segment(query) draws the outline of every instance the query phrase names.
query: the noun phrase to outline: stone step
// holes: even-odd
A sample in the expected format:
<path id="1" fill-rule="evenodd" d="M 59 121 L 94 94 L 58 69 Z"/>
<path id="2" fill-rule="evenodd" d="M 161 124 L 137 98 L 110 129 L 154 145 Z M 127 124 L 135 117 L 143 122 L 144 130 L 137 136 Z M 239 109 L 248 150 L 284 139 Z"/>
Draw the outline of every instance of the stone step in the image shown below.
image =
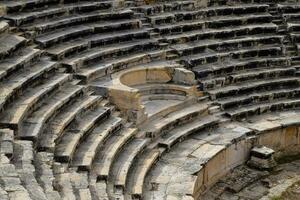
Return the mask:
<path id="1" fill-rule="evenodd" d="M 262 13 L 266 13 L 268 8 L 269 8 L 269 5 L 263 4 L 258 4 L 252 3 L 254 4 L 240 4 L 228 6 L 218 6 L 208 7 L 200 9 L 199 8 L 191 10 L 178 11 L 174 12 L 177 21 L 188 20 L 206 18 L 211 17 L 224 16 L 241 15 L 250 14 L 257 13 L 255 14 Z"/>
<path id="2" fill-rule="evenodd" d="M 14 165 L 10 163 L 8 159 L 4 156 L 1 158 L 0 169 L 0 195 L 1 199 L 6 200 L 12 199 L 14 200 L 19 198 L 26 200 L 31 200 L 31 199 L 28 192 L 24 187 L 21 182 L 19 174 Z"/>
<path id="3" fill-rule="evenodd" d="M 128 55 L 129 53 L 133 53 L 155 48 L 157 44 L 157 40 L 136 40 L 138 41 L 134 41 L 116 44 L 105 47 L 94 48 L 76 55 L 70 58 L 68 58 L 62 61 L 63 65 L 64 66 L 68 68 L 72 69 L 72 71 L 76 71 L 76 69 L 81 68 L 85 66 L 91 65 L 102 61 L 103 63 L 106 59 L 110 59 L 113 57 Z"/>
<path id="4" fill-rule="evenodd" d="M 71 55 L 76 52 L 78 53 L 89 48 L 90 47 L 95 47 L 105 45 L 122 42 L 129 41 L 136 39 L 146 39 L 150 37 L 148 31 L 148 29 L 134 29 L 130 30 L 127 30 L 117 31 L 110 33 L 104 33 L 92 35 L 78 39 L 74 41 L 64 43 L 55 45 L 56 46 L 51 47 L 46 50 L 47 54 L 51 56 L 52 58 L 56 60 L 60 60 Z"/>
<path id="5" fill-rule="evenodd" d="M 63 28 L 67 26 L 72 26 L 80 24 L 82 25 L 85 23 L 93 22 L 102 20 L 115 19 L 123 19 L 130 18 L 133 14 L 133 12 L 129 10 L 124 10 L 116 12 L 113 13 L 109 11 L 107 12 L 97 11 L 99 12 L 92 12 L 88 14 L 72 15 L 67 16 L 69 17 L 64 17 L 56 19 L 50 20 L 46 22 L 35 23 L 34 25 L 24 26 L 20 26 L 21 30 L 26 31 L 34 31 L 38 33 L 39 34 L 51 31 L 53 31 L 56 29 Z"/>
<path id="6" fill-rule="evenodd" d="M 207 105 L 199 104 L 194 104 L 180 110 L 176 111 L 173 112 L 164 117 L 155 119 L 152 121 L 146 124 L 139 128 L 146 134 L 146 136 L 155 138 L 156 137 L 161 136 L 180 125 L 181 126 L 191 121 L 195 118 L 199 116 L 206 115 L 207 113 Z"/>
<path id="7" fill-rule="evenodd" d="M 34 0 L 16 1 L 8 1 L 6 0 L 1 2 L 5 7 L 6 11 L 9 13 L 21 11 L 25 9 L 32 9 L 36 7 L 46 6 L 48 4 L 56 4 L 60 1 L 58 0 Z"/>
<path id="8" fill-rule="evenodd" d="M 294 87 L 299 85 L 299 81 L 298 78 L 292 77 L 288 77 L 290 78 L 282 78 L 263 80 L 251 82 L 250 85 L 248 82 L 241 84 L 232 85 L 225 87 L 212 90 L 211 90 L 207 93 L 209 94 L 211 99 L 213 100 L 221 98 L 250 93 L 251 92 L 267 90 L 276 89 L 280 89 L 283 85 L 285 86 L 289 86 L 287 85 Z"/>
<path id="9" fill-rule="evenodd" d="M 265 102 L 286 98 L 291 98 L 298 97 L 300 93 L 300 89 L 296 87 L 297 88 L 293 88 L 287 87 L 289 88 L 284 88 L 284 85 L 280 87 L 284 89 L 279 89 L 268 91 L 257 92 L 250 94 L 245 95 L 241 95 L 237 97 L 231 97 L 217 100 L 217 104 L 220 105 L 222 110 L 230 109 L 236 107 L 251 105 L 252 104 Z"/>
<path id="10" fill-rule="evenodd" d="M 121 30 L 125 30 L 129 29 L 138 28 L 140 27 L 140 21 L 137 19 L 124 19 L 126 20 L 109 21 L 105 21 L 101 23 L 95 23 L 83 25 L 79 25 L 61 29 L 55 31 L 50 33 L 43 34 L 37 37 L 35 40 L 42 48 L 47 48 L 61 42 L 64 42 L 69 41 L 75 38 L 77 38 L 88 35 L 99 33 L 111 32 Z"/>
<path id="11" fill-rule="evenodd" d="M 184 43 L 190 41 L 194 41 L 200 39 L 211 39 L 232 38 L 236 36 L 256 35 L 257 34 L 272 34 L 277 31 L 278 27 L 278 26 L 272 23 L 260 23 L 262 24 L 257 24 L 243 25 L 235 27 L 216 29 L 206 29 L 202 30 L 186 31 L 182 33 L 174 34 L 172 34 L 164 36 L 164 40 L 168 41 L 170 43 Z"/>
<path id="12" fill-rule="evenodd" d="M 241 48 L 233 50 L 217 52 L 212 50 L 208 50 L 203 53 L 196 54 L 189 56 L 183 57 L 181 62 L 185 64 L 185 65 L 193 68 L 204 64 L 221 62 L 224 60 L 235 59 L 254 58 L 264 56 L 264 57 L 271 56 L 280 56 L 282 53 L 282 49 L 280 46 L 264 45 L 265 46 L 257 47 L 251 47 Z"/>
<path id="13" fill-rule="evenodd" d="M 300 14 L 298 13 L 285 13 L 282 15 L 286 22 L 290 22 L 297 21 L 300 19 Z"/>
<path id="14" fill-rule="evenodd" d="M 31 85 L 38 83 L 41 79 L 57 69 L 57 64 L 54 62 L 45 61 L 41 61 L 29 68 L 25 68 L 25 69 L 17 72 L 10 76 L 5 80 L 0 83 L 0 91 L 1 95 L 0 100 L 0 110 L 3 110 L 5 105 L 6 106 L 8 102 L 12 102 L 15 98 L 17 96 L 22 94 Z"/>
<path id="15" fill-rule="evenodd" d="M 58 190 L 62 199 L 75 200 L 76 200 L 75 191 L 74 192 L 73 187 L 71 181 L 71 173 L 69 172 L 65 172 L 67 173 L 60 173 L 55 175 L 55 186 Z"/>
<path id="16" fill-rule="evenodd" d="M 190 135 L 198 132 L 205 129 L 214 127 L 218 124 L 219 120 L 217 117 L 211 116 L 206 116 L 208 117 L 201 118 L 192 122 L 176 128 L 173 130 L 169 132 L 159 140 L 158 146 L 161 147 L 167 148 L 169 151 L 171 147 L 177 143 L 182 141 Z"/>
<path id="17" fill-rule="evenodd" d="M 279 3 L 278 5 L 278 8 L 281 12 L 286 13 L 290 13 L 299 12 L 300 10 L 299 4 L 295 3 L 281 2 L 283 3 Z"/>
<path id="18" fill-rule="evenodd" d="M 76 12 L 88 12 L 96 10 L 109 9 L 112 5 L 112 1 L 103 1 L 101 2 L 81 2 L 68 4 L 48 5 L 45 7 L 34 9 L 30 11 L 28 10 L 10 13 L 4 16 L 4 18 L 9 20 L 12 21 L 14 26 L 20 26 L 25 24 L 32 23 L 37 20 L 44 20 L 48 18 L 48 19 L 52 17 L 56 17 Z M 59 3 L 58 0 L 57 3 Z"/>
<path id="19" fill-rule="evenodd" d="M 91 132 L 84 141 L 81 142 L 77 148 L 74 154 L 74 157 L 72 161 L 72 165 L 76 167 L 80 170 L 91 170 L 92 165 L 91 167 L 93 161 L 96 154 L 99 149 L 107 139 L 110 135 L 122 128 L 122 119 L 120 118 L 111 116 L 110 118 L 109 118 Z"/>
<path id="20" fill-rule="evenodd" d="M 141 96 L 158 95 L 175 95 L 183 97 L 185 97 L 188 95 L 187 92 L 188 91 L 190 87 L 188 86 L 175 84 L 169 83 L 148 83 L 150 84 L 137 85 L 134 87 L 138 89 Z"/>
<path id="21" fill-rule="evenodd" d="M 0 153 L 4 155 L 8 158 L 11 159 L 13 155 L 13 150 L 14 134 L 12 130 L 8 129 L 0 129 Z"/>
<path id="22" fill-rule="evenodd" d="M 122 130 L 118 133 L 108 139 L 106 143 L 104 145 L 102 150 L 98 152 L 94 160 L 93 164 L 92 175 L 93 173 L 97 177 L 97 181 L 106 180 L 107 180 L 113 163 L 114 162 L 117 155 L 123 148 L 126 143 L 135 135 L 137 131 L 136 129 L 127 128 Z"/>
<path id="23" fill-rule="evenodd" d="M 133 175 L 132 174 L 133 177 L 131 181 L 132 184 L 130 188 L 129 189 L 131 195 L 133 199 L 142 199 L 143 197 L 143 192 L 144 184 L 146 176 L 159 157 L 160 153 L 160 152 L 156 150 L 152 150 L 152 151 L 144 154 L 146 155 L 140 157 L 138 163 L 135 165 L 132 171 Z"/>
<path id="24" fill-rule="evenodd" d="M 113 166 L 112 174 L 112 178 L 114 185 L 117 189 L 122 189 L 124 192 L 127 178 L 130 168 L 134 165 L 137 158 L 143 151 L 146 147 L 149 142 L 150 142 L 149 139 L 135 139 L 129 143 L 122 151 L 119 155 L 115 162 Z"/>
<path id="25" fill-rule="evenodd" d="M 209 40 L 205 40 L 195 41 L 183 44 L 179 44 L 171 46 L 171 48 L 176 50 L 180 56 L 187 56 L 193 54 L 199 53 L 204 51 L 207 49 L 211 49 L 215 51 L 226 51 L 233 50 L 240 47 L 251 47 L 265 45 L 275 44 L 279 44 L 279 45 L 283 43 L 284 36 L 278 35 L 267 35 L 263 34 L 265 35 L 260 35 L 249 37 L 241 37 L 233 39 L 229 39 L 221 40 L 223 39 Z"/>
<path id="26" fill-rule="evenodd" d="M 147 17 L 150 23 L 154 25 L 158 25 L 168 23 L 174 23 L 176 19 L 174 13 L 160 13 L 162 14 L 151 16 L 149 16 Z"/>
<path id="27" fill-rule="evenodd" d="M 294 31 L 300 31 L 300 23 L 294 22 L 296 23 L 287 23 L 287 29 L 290 33 Z"/>
<path id="28" fill-rule="evenodd" d="M 48 98 L 38 110 L 34 112 L 25 119 L 21 128 L 18 136 L 22 139 L 27 140 L 31 140 L 35 142 L 38 142 L 41 136 L 41 135 L 45 128 L 46 123 L 54 116 L 59 112 L 59 110 L 72 103 L 76 97 L 83 95 L 83 91 L 84 87 L 75 85 L 68 85 L 63 87 L 60 91 L 56 92 L 52 97 Z"/>
<path id="29" fill-rule="evenodd" d="M 107 189 L 107 186 L 105 181 L 99 181 L 97 182 L 96 182 L 92 184 L 90 184 L 90 189 L 92 194 L 92 198 L 97 199 L 101 199 L 105 200 L 109 199 L 106 189 Z"/>
<path id="30" fill-rule="evenodd" d="M 75 172 L 75 171 L 70 174 L 71 176 L 71 182 L 75 195 L 77 199 L 92 200 L 91 197 L 91 193 L 89 187 L 89 174 L 86 172 Z"/>
<path id="31" fill-rule="evenodd" d="M 34 158 L 34 154 L 33 143 L 30 141 L 19 140 L 14 142 L 14 164 L 16 167 L 18 173 L 22 182 L 29 194 L 32 199 L 36 199 L 47 200 L 47 198 L 42 187 L 39 184 L 35 176 L 36 170 L 34 164 L 33 166 Z"/>
<path id="32" fill-rule="evenodd" d="M 37 49 L 34 49 L 30 47 L 25 47 L 27 48 L 23 48 L 10 55 L 8 58 L 1 60 L 0 67 L 0 81 L 1 81 L 5 78 L 11 75 L 15 72 L 20 69 L 29 67 L 34 61 L 39 59 L 41 55 L 41 51 Z"/>
<path id="33" fill-rule="evenodd" d="M 192 69 L 198 79 L 213 77 L 227 74 L 228 73 L 239 73 L 239 71 L 244 70 L 250 70 L 262 68 L 269 68 L 287 66 L 287 67 L 291 65 L 290 63 L 290 59 L 285 57 L 260 57 L 258 58 L 254 58 L 237 60 L 233 60 L 225 61 L 221 63 L 211 63 L 203 65 L 198 66 L 193 68 Z"/>
<path id="34" fill-rule="evenodd" d="M 54 173 L 52 168 L 53 162 L 53 153 L 43 152 L 39 152 L 35 154 L 35 162 L 37 180 L 41 186 L 44 190 L 47 199 L 52 200 L 57 199 L 61 199 L 59 192 L 54 188 L 54 184 L 53 183 L 55 180 Z"/>
<path id="35" fill-rule="evenodd" d="M 73 157 L 75 151 L 80 142 L 86 138 L 92 130 L 94 130 L 95 126 L 110 115 L 110 109 L 103 107 L 99 107 L 94 110 L 81 117 L 77 122 L 64 132 L 61 138 L 57 143 L 55 151 L 55 159 L 56 161 L 69 163 Z"/>
<path id="36" fill-rule="evenodd" d="M 271 23 L 271 15 L 267 14 L 255 14 L 257 15 L 253 15 L 231 16 L 225 16 L 208 19 L 194 20 L 189 20 L 181 22 L 174 24 L 158 25 L 154 26 L 155 29 L 162 34 L 179 33 L 187 31 L 200 30 L 204 28 L 211 29 L 218 29 L 227 27 L 233 24 L 236 26 L 249 25 L 254 24 L 258 22 L 263 23 Z"/>
<path id="37" fill-rule="evenodd" d="M 226 111 L 226 115 L 236 120 L 242 120 L 249 117 L 250 116 L 255 115 L 259 115 L 264 113 L 271 112 L 286 110 L 294 110 L 300 107 L 300 99 L 296 98 L 297 99 L 290 98 L 292 99 L 287 99 L 276 101 L 266 102 L 268 103 L 257 104 L 250 106 L 245 106 L 242 108 L 231 110 Z"/>
<path id="38" fill-rule="evenodd" d="M 0 40 L 0 58 L 1 60 L 9 55 L 14 51 L 20 47 L 26 44 L 26 39 L 22 37 L 11 34 L 7 35 L 1 35 Z"/>
<path id="39" fill-rule="evenodd" d="M 296 71 L 294 67 L 287 67 L 283 68 L 262 68 L 258 69 L 254 72 L 253 70 L 245 71 L 241 71 L 238 73 L 229 74 L 224 76 L 220 76 L 212 78 L 199 80 L 201 85 L 200 87 L 204 90 L 208 90 L 229 85 L 234 84 L 253 81 L 258 80 L 283 77 L 294 76 L 294 75 Z"/>
<path id="40" fill-rule="evenodd" d="M 87 96 L 85 95 L 81 98 L 77 98 L 72 104 L 61 110 L 49 124 L 47 128 L 43 133 L 41 137 L 41 139 L 39 139 L 38 149 L 41 150 L 45 150 L 49 151 L 54 152 L 55 145 L 55 141 L 59 139 L 63 133 L 64 130 L 75 120 L 81 117 L 84 113 L 89 111 L 90 109 L 94 109 L 99 103 L 102 99 L 102 97 L 100 96 Z"/>
<path id="41" fill-rule="evenodd" d="M 19 129 L 19 125 L 23 119 L 39 107 L 45 98 L 55 91 L 65 83 L 71 80 L 71 75 L 67 74 L 58 74 L 49 78 L 43 79 L 41 84 L 33 88 L 24 91 L 24 94 L 22 95 L 15 101 L 11 104 L 8 105 L 7 109 L 1 114 L 0 121 L 1 126 L 13 128 L 15 130 Z"/>
<path id="42" fill-rule="evenodd" d="M 4 21 L 0 21 L 0 34 L 2 34 L 7 33 L 9 28 L 9 24 L 8 23 Z"/>

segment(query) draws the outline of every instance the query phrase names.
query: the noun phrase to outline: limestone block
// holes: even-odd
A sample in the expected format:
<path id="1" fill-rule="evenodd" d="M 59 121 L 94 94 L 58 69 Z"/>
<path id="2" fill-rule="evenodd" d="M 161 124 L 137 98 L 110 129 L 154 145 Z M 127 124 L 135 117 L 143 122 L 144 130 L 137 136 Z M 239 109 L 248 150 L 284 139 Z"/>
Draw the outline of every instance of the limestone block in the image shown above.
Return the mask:
<path id="1" fill-rule="evenodd" d="M 6 13 L 6 7 L 5 6 L 0 4 L 0 16 L 4 16 Z"/>
<path id="2" fill-rule="evenodd" d="M 174 71 L 173 78 L 172 80 L 176 83 L 178 84 L 191 85 L 195 85 L 196 83 L 195 75 L 192 71 L 182 68 L 176 68 Z"/>
<path id="3" fill-rule="evenodd" d="M 197 8 L 198 7 L 204 8 L 208 6 L 208 0 L 196 0 L 195 4 Z"/>
<path id="4" fill-rule="evenodd" d="M 113 8 L 116 9 L 121 9 L 123 6 L 124 8 L 125 2 L 124 0 L 114 0 L 113 3 Z"/>

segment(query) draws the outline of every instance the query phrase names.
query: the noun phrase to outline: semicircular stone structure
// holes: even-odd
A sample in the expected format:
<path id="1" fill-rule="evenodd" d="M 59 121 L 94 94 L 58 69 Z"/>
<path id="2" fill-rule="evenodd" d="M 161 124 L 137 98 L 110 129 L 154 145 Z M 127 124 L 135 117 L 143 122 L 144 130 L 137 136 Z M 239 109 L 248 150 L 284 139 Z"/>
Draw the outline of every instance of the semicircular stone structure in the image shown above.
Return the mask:
<path id="1" fill-rule="evenodd" d="M 0 0 L 0 199 L 7 200 L 204 200 L 204 194 L 216 183 L 229 172 L 249 159 L 250 150 L 256 146 L 263 145 L 273 149 L 277 156 L 300 154 L 300 5 L 298 0 L 83 0 Z"/>

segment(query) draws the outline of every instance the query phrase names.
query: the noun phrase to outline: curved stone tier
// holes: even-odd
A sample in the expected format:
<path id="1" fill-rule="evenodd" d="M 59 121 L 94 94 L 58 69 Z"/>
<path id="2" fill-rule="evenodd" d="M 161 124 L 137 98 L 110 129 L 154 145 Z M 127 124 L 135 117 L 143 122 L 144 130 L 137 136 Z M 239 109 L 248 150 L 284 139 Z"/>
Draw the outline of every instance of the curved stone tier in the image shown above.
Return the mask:
<path id="1" fill-rule="evenodd" d="M 300 8 L 298 0 L 206 0 L 113 1 L 109 0 L 0 0 L 0 199 L 25 200 L 138 200 L 196 200 L 203 199 L 212 192 L 210 188 L 232 170 L 248 161 L 251 148 L 264 145 L 275 150 L 276 158 L 300 153 L 299 127 L 300 87 L 299 77 L 300 61 Z"/>

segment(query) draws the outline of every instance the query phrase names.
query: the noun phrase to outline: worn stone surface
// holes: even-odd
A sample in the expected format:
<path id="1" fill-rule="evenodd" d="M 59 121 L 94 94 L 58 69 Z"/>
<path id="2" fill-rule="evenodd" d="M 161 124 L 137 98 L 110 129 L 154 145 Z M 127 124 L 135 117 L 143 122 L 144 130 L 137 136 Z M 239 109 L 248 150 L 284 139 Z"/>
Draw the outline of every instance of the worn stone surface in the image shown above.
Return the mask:
<path id="1" fill-rule="evenodd" d="M 297 177 L 298 164 L 281 165 L 287 170 L 269 174 L 244 167 L 235 168 L 248 160 L 252 147 L 263 145 L 273 149 L 275 158 L 294 159 L 300 151 L 299 118 L 300 93 L 299 76 L 300 10 L 297 0 L 268 1 L 264 0 L 233 0 L 141 1 L 77 1 L 41 0 L 17 1 L 0 1 L 0 123 L 0 199 L 37 199 L 42 200 L 77 199 L 98 200 L 102 199 L 187 200 L 196 199 L 206 192 L 206 199 L 260 199 L 274 193 L 282 193 L 292 182 L 289 176 Z"/>

